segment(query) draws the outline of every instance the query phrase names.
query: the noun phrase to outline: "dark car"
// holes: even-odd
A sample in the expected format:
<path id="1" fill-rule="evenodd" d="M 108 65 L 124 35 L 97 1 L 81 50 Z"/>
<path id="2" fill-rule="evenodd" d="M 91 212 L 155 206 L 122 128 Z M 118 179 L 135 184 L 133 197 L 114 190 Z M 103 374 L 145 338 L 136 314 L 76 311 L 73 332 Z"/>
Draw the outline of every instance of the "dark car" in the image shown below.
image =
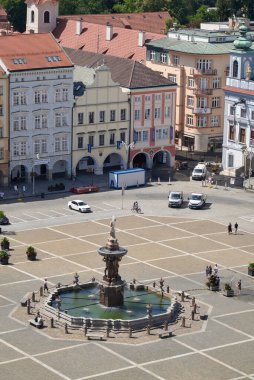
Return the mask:
<path id="1" fill-rule="evenodd" d="M 9 225 L 10 224 L 9 219 L 5 216 L 1 218 L 0 219 L 0 225 Z"/>

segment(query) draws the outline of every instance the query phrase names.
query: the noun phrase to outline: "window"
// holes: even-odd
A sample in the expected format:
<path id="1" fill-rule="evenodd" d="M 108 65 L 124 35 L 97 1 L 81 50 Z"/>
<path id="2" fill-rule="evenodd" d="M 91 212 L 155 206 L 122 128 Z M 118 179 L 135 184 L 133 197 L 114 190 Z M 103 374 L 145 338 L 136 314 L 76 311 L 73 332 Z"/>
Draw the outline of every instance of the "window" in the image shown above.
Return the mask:
<path id="1" fill-rule="evenodd" d="M 121 121 L 126 120 L 126 109 L 121 109 Z"/>
<path id="2" fill-rule="evenodd" d="M 207 106 L 207 99 L 204 97 L 200 97 L 199 96 L 198 101 L 197 103 L 199 108 L 206 108 Z"/>
<path id="3" fill-rule="evenodd" d="M 228 167 L 234 167 L 234 156 L 231 154 L 229 154 L 228 157 Z"/>
<path id="4" fill-rule="evenodd" d="M 211 127 L 218 127 L 219 125 L 219 116 L 212 116 L 211 119 Z"/>
<path id="5" fill-rule="evenodd" d="M 46 90 L 36 90 L 34 93 L 34 100 L 35 104 L 43 103 L 47 103 L 47 94 Z"/>
<path id="6" fill-rule="evenodd" d="M 104 146 L 104 134 L 100 134 L 99 137 L 99 146 Z"/>
<path id="7" fill-rule="evenodd" d="M 230 124 L 229 127 L 229 140 L 233 140 L 234 142 L 235 138 L 235 129 L 234 125 Z"/>
<path id="8" fill-rule="evenodd" d="M 56 137 L 55 140 L 55 152 L 66 151 L 68 150 L 68 146 L 67 137 L 65 136 L 61 137 Z"/>
<path id="9" fill-rule="evenodd" d="M 134 98 L 135 102 L 136 103 L 140 103 L 141 101 L 141 97 L 139 96 L 140 97 L 136 97 Z"/>
<path id="10" fill-rule="evenodd" d="M 0 105 L 0 116 L 3 116 L 3 105 Z"/>
<path id="11" fill-rule="evenodd" d="M 67 88 L 63 88 L 62 91 L 62 100 L 64 101 L 68 101 L 68 89 Z"/>
<path id="12" fill-rule="evenodd" d="M 251 111 L 251 119 L 254 120 L 254 111 Z"/>
<path id="13" fill-rule="evenodd" d="M 141 132 L 142 131 L 134 131 L 134 139 L 135 143 L 138 142 L 140 142 L 142 137 Z"/>
<path id="14" fill-rule="evenodd" d="M 199 88 L 204 90 L 208 89 L 208 79 L 206 78 L 200 78 L 199 84 Z"/>
<path id="15" fill-rule="evenodd" d="M 42 128 L 48 128 L 48 119 L 47 115 L 41 115 L 41 124 Z"/>
<path id="16" fill-rule="evenodd" d="M 239 135 L 239 142 L 245 144 L 246 140 L 246 132 L 245 128 L 240 128 Z"/>
<path id="17" fill-rule="evenodd" d="M 57 88 L 55 91 L 55 100 L 56 102 L 67 101 L 68 99 L 68 89 L 66 88 Z"/>
<path id="18" fill-rule="evenodd" d="M 156 53 L 154 53 L 156 52 L 152 50 L 150 53 L 150 60 L 153 60 L 151 61 L 155 60 Z"/>
<path id="19" fill-rule="evenodd" d="M 176 83 L 176 75 L 170 74 L 168 74 L 168 79 L 174 83 Z"/>
<path id="20" fill-rule="evenodd" d="M 173 65 L 179 65 L 179 56 L 175 55 L 173 55 Z"/>
<path id="21" fill-rule="evenodd" d="M 0 138 L 3 138 L 4 136 L 3 132 L 3 128 L 1 126 L 0 131 Z"/>
<path id="22" fill-rule="evenodd" d="M 4 149 L 2 148 L 0 148 L 0 160 L 3 160 L 4 158 Z"/>
<path id="23" fill-rule="evenodd" d="M 120 135 L 120 141 L 126 142 L 125 141 L 125 132 L 121 132 Z"/>
<path id="24" fill-rule="evenodd" d="M 25 156 L 26 154 L 26 145 L 27 147 L 26 141 L 21 141 L 19 142 L 14 142 L 13 145 L 13 156 Z"/>
<path id="25" fill-rule="evenodd" d="M 41 103 L 40 102 L 40 91 L 35 91 L 34 98 L 35 104 Z"/>
<path id="26" fill-rule="evenodd" d="M 35 140 L 34 145 L 34 154 L 45 153 L 47 153 L 47 143 L 46 139 L 40 139 L 42 140 L 38 139 L 40 140 Z"/>
<path id="27" fill-rule="evenodd" d="M 159 107 L 155 107 L 155 116 L 154 114 L 155 119 L 159 119 L 161 117 L 160 112 L 161 114 L 161 109 Z"/>
<path id="28" fill-rule="evenodd" d="M 221 86 L 221 81 L 219 77 L 217 77 L 213 79 L 212 85 L 213 89 L 220 88 Z"/>
<path id="29" fill-rule="evenodd" d="M 254 129 L 253 129 L 251 130 L 250 131 L 250 145 L 254 145 Z"/>
<path id="30" fill-rule="evenodd" d="M 151 112 L 150 108 L 146 108 L 148 109 L 145 109 L 145 119 L 150 119 L 150 110 Z"/>
<path id="31" fill-rule="evenodd" d="M 190 107 L 194 107 L 194 97 L 192 96 L 187 96 L 187 106 Z"/>
<path id="32" fill-rule="evenodd" d="M 236 60 L 234 60 L 233 65 L 233 73 L 232 73 L 234 78 L 237 78 L 238 76 L 238 61 Z"/>
<path id="33" fill-rule="evenodd" d="M 3 94 L 3 86 L 0 86 L 0 96 L 4 95 Z"/>
<path id="34" fill-rule="evenodd" d="M 230 105 L 229 114 L 232 116 L 236 115 L 235 114 L 235 107 L 231 106 Z"/>
<path id="35" fill-rule="evenodd" d="M 169 118 L 170 116 L 170 106 L 165 106 L 165 117 Z"/>
<path id="36" fill-rule="evenodd" d="M 140 110 L 135 110 L 134 113 L 134 119 L 136 120 L 140 120 Z"/>
<path id="37" fill-rule="evenodd" d="M 115 143 L 115 133 L 110 133 L 110 143 L 109 141 L 110 145 L 114 145 Z"/>
<path id="38" fill-rule="evenodd" d="M 188 77 L 188 87 L 193 88 L 195 87 L 195 83 L 194 78 L 190 77 Z"/>
<path id="39" fill-rule="evenodd" d="M 44 14 L 44 23 L 50 23 L 50 15 L 49 11 L 45 11 Z"/>
<path id="40" fill-rule="evenodd" d="M 110 110 L 110 121 L 115 121 L 116 117 L 116 111 L 114 110 Z"/>
<path id="41" fill-rule="evenodd" d="M 161 140 L 162 138 L 162 130 L 160 129 L 156 129 L 156 140 Z"/>
<path id="42" fill-rule="evenodd" d="M 207 117 L 202 116 L 198 116 L 200 117 L 197 117 L 197 127 L 206 127 L 207 125 Z"/>
<path id="43" fill-rule="evenodd" d="M 149 134 L 148 136 L 148 131 L 142 131 L 142 140 L 144 141 L 148 141 L 148 140 Z"/>
<path id="44" fill-rule="evenodd" d="M 94 123 L 94 112 L 89 112 L 89 121 L 90 125 L 92 123 Z"/>
<path id="45" fill-rule="evenodd" d="M 41 128 L 40 121 L 40 116 L 38 115 L 37 114 L 34 118 L 34 125 L 35 129 L 40 129 Z"/>
<path id="46" fill-rule="evenodd" d="M 212 66 L 212 64 L 211 60 L 203 59 L 199 59 L 196 64 L 196 68 L 199 70 L 206 71 L 206 70 L 210 70 Z"/>
<path id="47" fill-rule="evenodd" d="M 82 136 L 79 136 L 78 139 L 78 149 L 82 149 L 83 147 L 83 140 L 84 140 Z"/>
<path id="48" fill-rule="evenodd" d="M 145 101 L 150 101 L 151 97 L 148 95 L 145 96 Z"/>
<path id="49" fill-rule="evenodd" d="M 105 111 L 100 111 L 99 114 L 99 122 L 105 122 Z"/>
<path id="50" fill-rule="evenodd" d="M 42 139 L 41 142 L 41 153 L 47 153 L 47 143 L 46 139 Z"/>
<path id="51" fill-rule="evenodd" d="M 241 108 L 240 113 L 241 118 L 246 118 L 246 109 L 245 108 Z"/>
<path id="52" fill-rule="evenodd" d="M 166 53 L 161 53 L 160 58 L 161 63 L 167 63 L 167 57 Z"/>
<path id="53" fill-rule="evenodd" d="M 78 124 L 83 124 L 84 120 L 84 114 L 82 113 L 78 113 Z"/>
<path id="54" fill-rule="evenodd" d="M 26 130 L 27 128 L 27 121 L 26 116 L 17 116 L 13 117 L 13 130 L 15 131 Z"/>
<path id="55" fill-rule="evenodd" d="M 89 135 L 88 140 L 88 144 L 90 144 L 93 148 L 94 144 L 94 136 L 93 135 Z"/>
<path id="56" fill-rule="evenodd" d="M 55 139 L 55 152 L 59 152 L 60 150 L 60 139 L 61 138 L 57 137 Z"/>
<path id="57" fill-rule="evenodd" d="M 187 115 L 187 125 L 193 126 L 193 115 Z"/>
<path id="58" fill-rule="evenodd" d="M 61 100 L 61 90 L 60 89 L 56 89 L 55 94 L 55 100 L 56 102 L 60 102 Z"/>
<path id="59" fill-rule="evenodd" d="M 212 108 L 216 108 L 220 107 L 220 97 L 212 97 Z"/>
<path id="60" fill-rule="evenodd" d="M 20 154 L 21 156 L 25 156 L 26 154 L 26 149 L 27 151 L 26 147 L 27 147 L 26 141 L 21 141 L 20 146 Z"/>
<path id="61" fill-rule="evenodd" d="M 160 101 L 161 99 L 161 95 L 159 94 L 155 94 L 155 99 L 156 101 Z"/>
<path id="62" fill-rule="evenodd" d="M 16 105 L 26 105 L 26 93 L 22 91 L 17 91 L 13 92 L 13 103 L 14 107 Z"/>
<path id="63" fill-rule="evenodd" d="M 56 113 L 55 118 L 55 127 L 61 127 L 68 126 L 67 119 L 67 118 L 66 114 L 62 113 Z"/>
<path id="64" fill-rule="evenodd" d="M 31 14 L 31 23 L 34 23 L 34 12 L 32 9 Z"/>
<path id="65" fill-rule="evenodd" d="M 169 133 L 169 129 L 168 128 L 164 128 L 162 131 L 163 135 L 163 139 L 168 139 Z"/>

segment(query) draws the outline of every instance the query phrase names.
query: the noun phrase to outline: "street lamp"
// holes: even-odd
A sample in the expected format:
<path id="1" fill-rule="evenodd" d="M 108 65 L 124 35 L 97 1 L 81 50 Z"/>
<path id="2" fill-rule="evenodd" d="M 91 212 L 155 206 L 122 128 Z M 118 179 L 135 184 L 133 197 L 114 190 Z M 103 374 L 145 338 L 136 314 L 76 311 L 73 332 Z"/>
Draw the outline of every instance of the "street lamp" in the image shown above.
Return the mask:
<path id="1" fill-rule="evenodd" d="M 253 152 L 252 148 L 253 148 L 254 139 L 250 139 L 250 145 L 249 160 L 249 189 L 251 186 L 251 182 L 250 184 L 251 180 L 252 168 L 252 164 Z"/>
<path id="2" fill-rule="evenodd" d="M 35 177 L 36 173 L 34 169 L 34 167 L 35 167 L 37 163 L 35 159 L 33 163 L 32 174 L 32 178 L 33 176 L 32 183 L 32 194 L 35 195 Z M 36 154 L 36 159 L 39 160 L 40 158 L 39 154 Z"/>

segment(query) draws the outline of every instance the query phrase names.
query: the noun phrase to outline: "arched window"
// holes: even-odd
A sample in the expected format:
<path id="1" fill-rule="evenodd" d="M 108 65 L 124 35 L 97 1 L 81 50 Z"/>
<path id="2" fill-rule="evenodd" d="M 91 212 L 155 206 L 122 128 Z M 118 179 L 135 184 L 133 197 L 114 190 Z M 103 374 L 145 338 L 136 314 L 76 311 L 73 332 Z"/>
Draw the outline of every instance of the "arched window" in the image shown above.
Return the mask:
<path id="1" fill-rule="evenodd" d="M 236 59 L 233 63 L 233 77 L 236 78 L 238 77 L 238 62 Z"/>
<path id="2" fill-rule="evenodd" d="M 44 23 L 50 23 L 50 15 L 49 11 L 45 11 L 44 14 Z"/>
<path id="3" fill-rule="evenodd" d="M 31 23 L 34 23 L 34 12 L 32 9 L 31 14 Z"/>

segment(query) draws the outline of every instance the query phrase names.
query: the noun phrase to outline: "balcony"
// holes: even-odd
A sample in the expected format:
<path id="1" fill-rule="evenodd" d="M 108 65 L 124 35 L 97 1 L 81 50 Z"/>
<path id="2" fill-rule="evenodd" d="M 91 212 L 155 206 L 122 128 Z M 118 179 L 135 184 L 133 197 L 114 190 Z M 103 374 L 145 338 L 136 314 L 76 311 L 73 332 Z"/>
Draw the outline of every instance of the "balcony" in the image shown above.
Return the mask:
<path id="1" fill-rule="evenodd" d="M 192 110 L 192 114 L 211 114 L 211 108 L 195 108 Z"/>
<path id="2" fill-rule="evenodd" d="M 193 93 L 196 95 L 200 96 L 205 95 L 212 95 L 213 91 L 212 89 L 205 89 L 198 88 L 194 89 Z"/>
<path id="3" fill-rule="evenodd" d="M 192 75 L 197 76 L 201 75 L 199 76 L 208 75 L 217 75 L 217 70 L 215 69 L 197 69 L 192 68 L 190 72 L 191 74 Z"/>

